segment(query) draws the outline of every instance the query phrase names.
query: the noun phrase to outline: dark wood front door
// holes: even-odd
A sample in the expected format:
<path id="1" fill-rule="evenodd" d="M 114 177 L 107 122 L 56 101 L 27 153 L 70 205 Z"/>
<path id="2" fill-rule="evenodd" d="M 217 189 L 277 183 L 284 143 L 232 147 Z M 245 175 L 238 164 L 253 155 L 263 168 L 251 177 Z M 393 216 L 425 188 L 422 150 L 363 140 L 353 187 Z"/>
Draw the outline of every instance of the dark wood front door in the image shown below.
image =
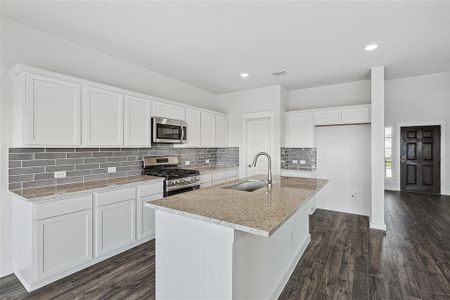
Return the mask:
<path id="1" fill-rule="evenodd" d="M 415 127 L 401 127 L 401 190 L 428 193 L 440 193 L 440 126 L 419 126 Z"/>

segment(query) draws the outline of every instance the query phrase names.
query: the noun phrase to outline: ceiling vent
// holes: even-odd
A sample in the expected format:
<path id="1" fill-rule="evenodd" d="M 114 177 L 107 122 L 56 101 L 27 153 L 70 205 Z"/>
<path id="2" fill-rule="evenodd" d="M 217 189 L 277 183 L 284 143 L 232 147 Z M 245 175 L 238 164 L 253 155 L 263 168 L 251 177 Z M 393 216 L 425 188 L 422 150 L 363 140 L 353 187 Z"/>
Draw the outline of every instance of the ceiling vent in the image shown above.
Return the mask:
<path id="1" fill-rule="evenodd" d="M 282 71 L 273 72 L 272 75 L 277 77 L 282 76 L 288 75 L 287 74 L 287 70 L 280 70 Z"/>

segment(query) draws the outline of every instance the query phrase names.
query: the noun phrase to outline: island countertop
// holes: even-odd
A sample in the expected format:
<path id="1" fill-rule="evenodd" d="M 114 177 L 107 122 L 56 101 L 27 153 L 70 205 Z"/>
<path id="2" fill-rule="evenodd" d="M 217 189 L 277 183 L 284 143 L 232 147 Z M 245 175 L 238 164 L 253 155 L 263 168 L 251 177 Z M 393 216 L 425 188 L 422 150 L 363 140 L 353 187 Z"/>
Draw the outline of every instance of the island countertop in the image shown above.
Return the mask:
<path id="1" fill-rule="evenodd" d="M 290 217 L 322 188 L 329 181 L 322 179 L 274 176 L 271 189 L 264 187 L 252 192 L 234 190 L 225 188 L 237 184 L 237 181 L 191 192 L 176 195 L 159 200 L 147 202 L 146 206 L 193 218 L 250 233 L 267 237 L 272 234 L 287 221 Z M 243 182 L 251 179 L 264 179 L 264 176 L 254 176 L 239 181 Z"/>

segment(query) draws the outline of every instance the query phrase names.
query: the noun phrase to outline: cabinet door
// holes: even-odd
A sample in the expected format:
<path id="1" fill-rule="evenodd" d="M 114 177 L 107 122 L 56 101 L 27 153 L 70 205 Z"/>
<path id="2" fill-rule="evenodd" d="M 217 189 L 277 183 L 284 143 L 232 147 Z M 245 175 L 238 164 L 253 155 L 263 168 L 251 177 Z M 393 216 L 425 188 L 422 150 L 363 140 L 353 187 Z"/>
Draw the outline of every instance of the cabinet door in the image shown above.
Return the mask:
<path id="1" fill-rule="evenodd" d="M 312 112 L 300 112 L 296 113 L 290 113 L 286 114 L 286 126 L 285 130 L 286 138 L 286 142 L 285 140 L 286 147 L 301 148 L 305 148 L 314 147 L 314 120 Z"/>
<path id="2" fill-rule="evenodd" d="M 216 138 L 215 136 L 216 142 L 216 146 L 219 147 L 226 147 L 228 144 L 228 121 L 227 117 L 220 116 L 216 116 L 216 121 L 215 119 L 216 125 Z"/>
<path id="3" fill-rule="evenodd" d="M 186 109 L 187 134 L 187 143 L 183 144 L 186 147 L 197 147 L 201 145 L 200 143 L 201 135 L 201 114 L 199 111 L 188 109 Z"/>
<path id="4" fill-rule="evenodd" d="M 340 118 L 341 118 L 340 114 L 340 110 L 325 110 L 321 111 L 317 111 L 315 114 L 315 125 L 333 125 L 340 124 Z"/>
<path id="5" fill-rule="evenodd" d="M 123 145 L 123 95 L 118 93 L 86 86 L 83 89 L 83 140 L 85 145 L 102 146 L 119 146 Z"/>
<path id="6" fill-rule="evenodd" d="M 65 81 L 31 74 L 26 74 L 26 128 L 25 141 L 27 145 L 37 145 L 50 146 L 54 145 L 67 146 L 81 145 L 81 116 L 80 112 L 81 108 L 81 85 Z"/>
<path id="7" fill-rule="evenodd" d="M 96 255 L 98 256 L 112 252 L 130 244 L 135 241 L 135 200 L 133 199 L 98 207 L 96 209 Z"/>
<path id="8" fill-rule="evenodd" d="M 342 123 L 345 124 L 366 123 L 370 123 L 370 107 L 368 106 L 363 106 L 365 107 L 345 108 L 342 111 Z"/>
<path id="9" fill-rule="evenodd" d="M 146 202 L 164 198 L 162 194 L 155 194 L 139 198 L 138 215 L 137 221 L 138 227 L 137 234 L 138 232 L 138 239 L 143 239 L 153 235 L 155 232 L 155 216 L 154 209 L 149 207 L 145 207 Z"/>
<path id="10" fill-rule="evenodd" d="M 151 147 L 151 125 L 150 121 L 151 115 L 150 111 L 151 107 L 151 102 L 148 100 L 130 96 L 125 96 L 124 103 L 124 144 L 127 146 L 138 146 Z"/>
<path id="11" fill-rule="evenodd" d="M 185 108 L 180 106 L 173 105 L 159 102 L 153 102 L 153 106 L 152 115 L 154 116 L 173 119 L 184 120 L 185 120 Z"/>
<path id="12" fill-rule="evenodd" d="M 92 209 L 82 211 L 58 216 L 37 221 L 37 279 L 43 279 L 86 263 L 92 258 Z"/>
<path id="13" fill-rule="evenodd" d="M 215 147 L 215 115 L 213 114 L 201 112 L 201 146 L 204 147 Z"/>

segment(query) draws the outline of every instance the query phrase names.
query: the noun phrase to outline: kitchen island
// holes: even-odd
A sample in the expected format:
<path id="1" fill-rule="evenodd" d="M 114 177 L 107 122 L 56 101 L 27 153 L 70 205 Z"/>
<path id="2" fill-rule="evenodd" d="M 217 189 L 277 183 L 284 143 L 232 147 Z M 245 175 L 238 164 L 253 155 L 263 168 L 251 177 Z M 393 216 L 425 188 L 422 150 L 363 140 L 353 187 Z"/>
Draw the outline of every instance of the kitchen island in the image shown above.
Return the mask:
<path id="1" fill-rule="evenodd" d="M 310 240 L 309 231 L 309 202 L 320 189 L 326 184 L 326 180 L 309 178 L 275 177 L 271 188 L 266 186 L 251 192 L 235 190 L 228 188 L 240 182 L 234 182 L 145 203 L 156 210 L 156 299 L 276 299 L 279 295 Z M 258 176 L 240 181 L 264 179 Z"/>

